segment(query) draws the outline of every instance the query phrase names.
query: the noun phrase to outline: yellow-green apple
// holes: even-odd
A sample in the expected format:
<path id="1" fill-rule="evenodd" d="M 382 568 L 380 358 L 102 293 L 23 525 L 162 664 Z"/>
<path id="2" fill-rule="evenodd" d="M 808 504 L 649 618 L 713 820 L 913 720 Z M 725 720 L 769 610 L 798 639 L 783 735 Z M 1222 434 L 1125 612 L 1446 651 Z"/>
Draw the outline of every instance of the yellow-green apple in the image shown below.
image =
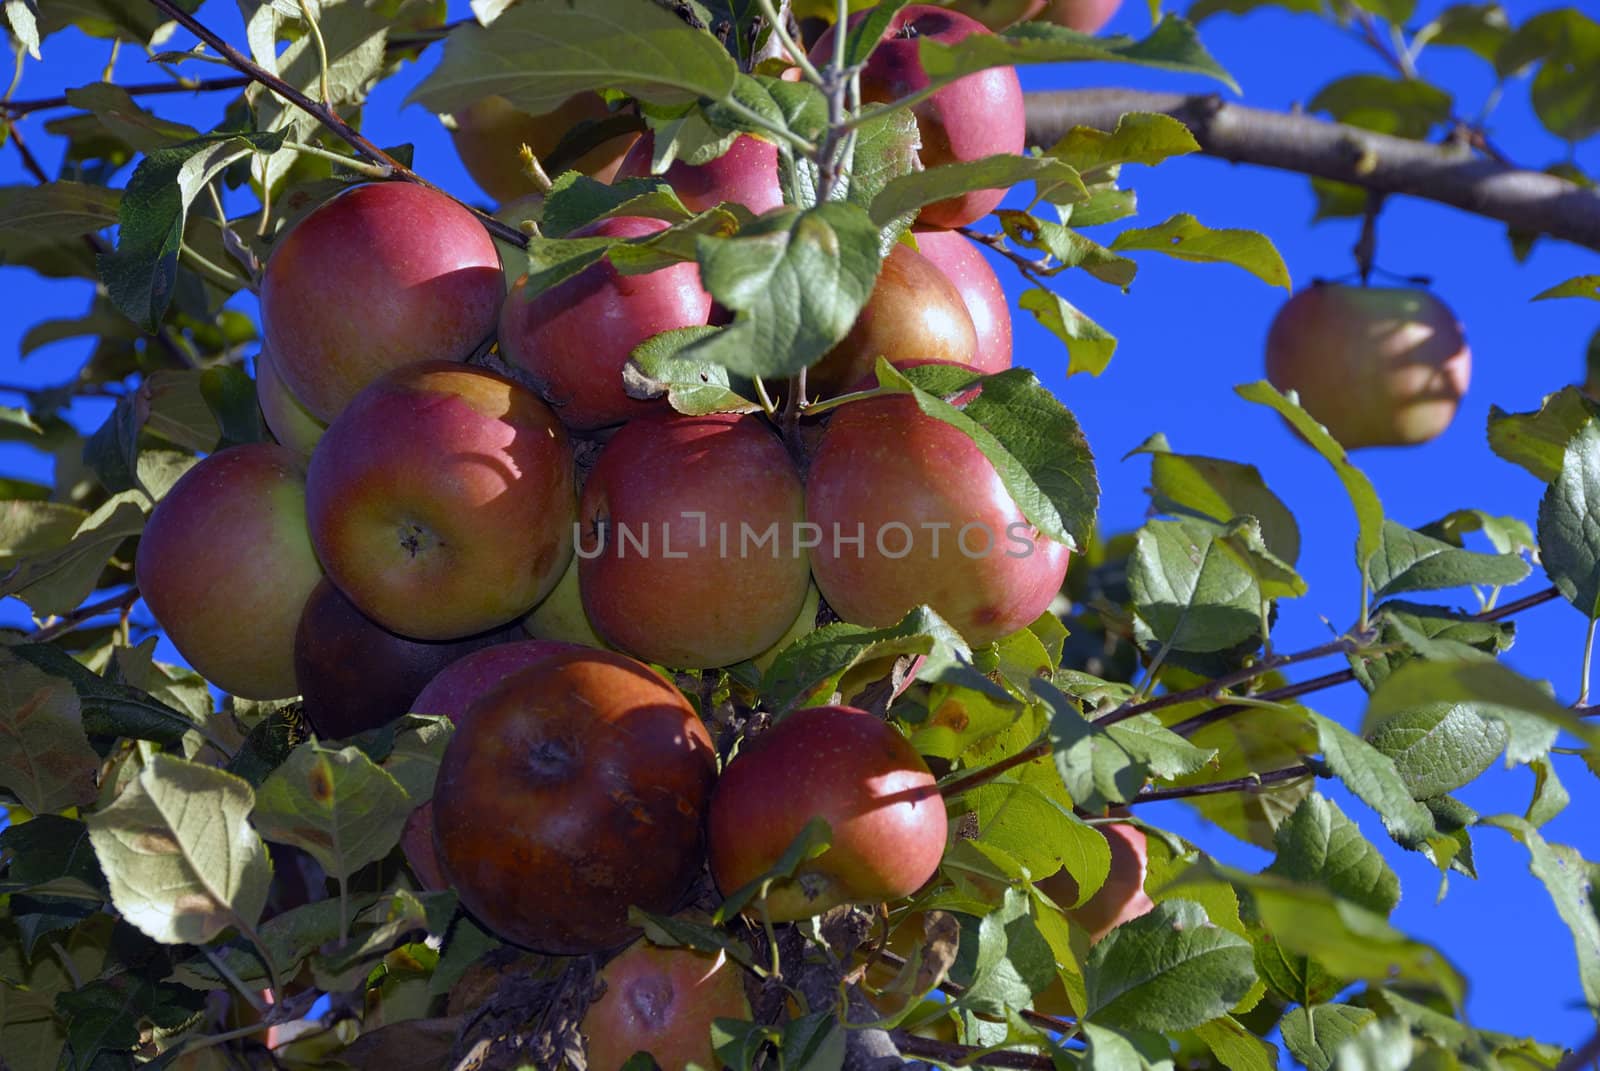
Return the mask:
<path id="1" fill-rule="evenodd" d="M 974 323 L 960 292 L 948 276 L 922 255 L 905 244 L 896 244 L 884 261 L 873 290 L 848 334 L 808 371 L 807 391 L 820 397 L 844 392 L 872 373 L 879 355 L 898 365 L 910 361 L 933 361 L 975 366 L 979 347 Z"/>
<path id="2" fill-rule="evenodd" d="M 612 113 L 597 93 L 587 92 L 572 95 L 551 111 L 533 115 L 521 110 L 499 95 L 484 97 L 454 115 L 452 141 L 469 175 L 493 200 L 504 203 L 537 191 L 534 181 L 524 171 L 520 150 L 526 144 L 543 165 L 556 150 L 564 136 L 580 123 L 605 121 Z M 637 134 L 631 132 L 604 140 L 571 162 L 570 168 L 609 183 Z"/>
<path id="3" fill-rule="evenodd" d="M 1108 23 L 1120 7 L 1122 0 L 1046 0 L 1036 18 L 1086 34 L 1096 33 Z"/>
<path id="4" fill-rule="evenodd" d="M 278 373 L 268 348 L 263 347 L 257 356 L 256 367 L 256 383 L 259 406 L 268 429 L 278 442 L 308 456 L 326 428 L 326 424 L 315 417 L 291 392 Z"/>
<path id="5" fill-rule="evenodd" d="M 725 202 L 741 204 L 757 216 L 783 204 L 778 172 L 777 145 L 753 135 L 739 135 L 723 155 L 703 164 L 692 165 L 676 159 L 661 176 L 673 189 L 685 206 L 695 212 L 705 211 Z M 642 178 L 651 176 L 651 161 L 654 148 L 653 134 L 645 133 L 629 150 L 617 172 L 617 178 Z"/>
<path id="6" fill-rule="evenodd" d="M 301 614 L 294 643 L 295 677 L 311 727 L 323 739 L 340 739 L 382 726 L 411 710 L 413 700 L 439 671 L 464 655 L 515 634 L 502 631 L 445 642 L 424 642 L 400 636 L 364 615 L 326 578 L 314 589 Z"/>
<path id="7" fill-rule="evenodd" d="M 363 387 L 391 369 L 426 359 L 464 361 L 493 333 L 504 292 L 502 271 L 494 243 L 473 214 L 445 195 L 405 181 L 361 185 L 338 195 L 300 220 L 275 246 L 263 274 L 260 299 L 263 328 L 280 376 L 309 412 L 320 420 L 331 421 Z"/>
<path id="8" fill-rule="evenodd" d="M 622 373 L 632 350 L 647 338 L 667 330 L 707 324 L 713 299 L 701 286 L 698 265 L 685 261 L 641 275 L 622 275 L 605 259 L 543 292 L 528 294 L 526 276 L 519 278 L 502 308 L 499 330 L 500 348 L 509 361 L 528 372 L 567 427 L 587 432 L 667 409 L 665 398 L 646 401 L 631 398 L 625 393 Z M 606 237 L 625 239 L 645 237 L 668 228 L 663 220 L 639 217 L 615 217 L 573 231 L 573 238 Z"/>
<path id="9" fill-rule="evenodd" d="M 827 537 L 812 552 L 812 570 L 824 599 L 845 621 L 875 627 L 891 626 L 919 604 L 929 605 L 974 645 L 983 645 L 1029 624 L 1048 608 L 1066 575 L 1069 548 L 1042 535 L 1028 523 L 988 459 L 964 432 L 919 410 L 909 395 L 869 398 L 844 405 L 832 415 L 807 474 L 807 518 L 826 532 L 865 533 L 864 543 L 839 552 L 840 543 Z"/>
<path id="10" fill-rule="evenodd" d="M 995 67 L 969 74 L 941 88 L 913 107 L 921 136 L 920 158 L 925 167 L 977 160 L 996 154 L 1020 154 L 1026 146 L 1025 118 L 1021 84 L 1013 67 Z M 896 101 L 926 89 L 932 83 L 924 70 L 919 51 L 923 39 L 952 45 L 974 34 L 991 33 L 982 23 L 958 12 L 926 4 L 910 4 L 895 13 L 860 76 L 863 100 L 875 102 Z M 1004 197 L 1005 189 L 977 190 L 928 205 L 918 214 L 920 223 L 947 229 L 971 224 L 994 209 Z M 827 30 L 809 53 L 814 63 L 828 62 L 832 57 L 834 28 Z M 851 17 L 851 27 L 867 16 L 863 13 Z"/>
<path id="11" fill-rule="evenodd" d="M 1038 888 L 1058 904 L 1071 921 L 1088 932 L 1091 943 L 1096 943 L 1117 926 L 1150 912 L 1155 905 L 1143 887 L 1147 871 L 1147 840 L 1142 830 L 1127 822 L 1111 822 L 1094 827 L 1106 837 L 1111 855 L 1110 868 L 1105 882 L 1082 905 L 1072 907 L 1078 901 L 1079 888 L 1074 878 L 1064 869 L 1039 881 Z"/>
<path id="12" fill-rule="evenodd" d="M 958 232 L 933 229 L 921 229 L 915 235 L 920 253 L 952 282 L 964 302 L 973 322 L 977 339 L 976 357 L 969 364 L 987 374 L 1011 368 L 1013 353 L 1011 312 L 1003 288 L 989 262 L 975 243 Z"/>
<path id="13" fill-rule="evenodd" d="M 709 668 L 740 662 L 770 648 L 793 624 L 805 600 L 809 582 L 802 482 L 784 446 L 766 423 L 758 416 L 723 413 L 698 416 L 672 414 L 631 421 L 611 437 L 585 483 L 580 504 L 579 577 L 584 608 L 597 633 L 612 645 L 645 660 L 677 668 Z"/>
<path id="14" fill-rule="evenodd" d="M 787 631 L 766 650 L 753 657 L 752 661 L 759 670 L 766 672 L 785 648 L 817 628 L 816 620 L 820 606 L 820 595 L 814 584 L 808 585 L 806 596 L 797 615 Z"/>
<path id="15" fill-rule="evenodd" d="M 946 843 L 947 818 L 942 798 L 924 761 L 898 731 L 869 713 L 848 707 L 817 707 L 795 711 L 752 740 L 748 740 L 718 781 L 707 819 L 711 873 L 725 896 L 770 871 L 812 818 L 820 817 L 832 826 L 829 849 L 801 865 L 793 878 L 774 882 L 764 903 L 772 921 L 790 921 L 809 917 L 845 903 L 874 903 L 908 896 L 924 884 L 937 869 Z"/>
<path id="16" fill-rule="evenodd" d="M 579 560 L 575 555 L 555 587 L 524 619 L 523 627 L 529 636 L 541 640 L 564 642 L 602 649 L 607 645 L 594 630 L 584 610 L 580 591 Z"/>
<path id="17" fill-rule="evenodd" d="M 501 938 L 551 954 L 583 954 L 616 947 L 637 934 L 627 921 L 629 905 L 660 913 L 674 910 L 703 866 L 703 819 L 716 775 L 716 752 L 696 712 L 670 682 L 642 663 L 613 652 L 577 651 L 553 655 L 509 677 L 474 703 L 444 752 L 433 797 L 434 843 L 444 876 L 468 910 Z"/>
<path id="18" fill-rule="evenodd" d="M 441 668 L 408 703 L 408 712 L 448 717 L 459 732 L 465 723 L 474 703 L 515 673 L 552 655 L 578 650 L 572 644 L 523 640 L 499 643 L 472 651 Z M 424 888 L 436 891 L 447 887 L 439 866 L 433 840 L 432 798 L 412 810 L 403 831 L 400 844 L 410 866 Z"/>
<path id="19" fill-rule="evenodd" d="M 589 1066 L 597 1070 L 620 1068 L 637 1052 L 648 1052 L 663 1071 L 681 1071 L 692 1063 L 706 1069 L 723 1066 L 712 1048 L 711 1023 L 718 1018 L 749 1020 L 751 1013 L 739 967 L 720 954 L 714 956 L 686 948 L 661 948 L 641 939 L 608 963 L 598 975 L 605 991 L 588 1009 L 579 1027 L 586 1040 Z"/>
<path id="20" fill-rule="evenodd" d="M 139 542 L 135 562 L 136 579 L 147 606 L 187 663 L 218 688 L 246 698 L 269 699 L 297 695 L 294 668 L 294 637 L 301 610 L 322 575 L 307 525 L 306 459 L 296 451 L 278 444 L 259 443 L 230 447 L 202 459 L 179 478 L 153 510 Z"/>
<path id="21" fill-rule="evenodd" d="M 1439 436 L 1449 426 L 1469 385 L 1472 358 L 1458 321 L 1445 303 L 1423 289 L 1315 284 L 1290 298 L 1273 320 L 1266 344 L 1267 379 L 1281 390 L 1297 390 L 1302 405 L 1347 448 L 1420 444 Z"/>
<path id="22" fill-rule="evenodd" d="M 530 390 L 488 370 L 446 362 L 425 362 L 398 369 L 367 387 L 331 425 L 311 457 L 307 485 L 307 512 L 317 554 L 329 576 L 362 612 L 393 631 L 418 639 L 439 640 L 474 635 L 522 616 L 552 589 L 570 560 L 575 504 L 573 457 L 564 429 L 549 408 Z"/>

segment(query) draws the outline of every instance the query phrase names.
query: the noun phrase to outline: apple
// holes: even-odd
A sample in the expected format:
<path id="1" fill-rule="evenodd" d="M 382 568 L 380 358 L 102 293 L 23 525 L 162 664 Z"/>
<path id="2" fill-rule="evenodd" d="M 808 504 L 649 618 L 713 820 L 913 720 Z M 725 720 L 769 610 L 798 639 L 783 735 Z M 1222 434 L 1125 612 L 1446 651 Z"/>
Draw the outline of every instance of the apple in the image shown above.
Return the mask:
<path id="1" fill-rule="evenodd" d="M 517 280 L 501 311 L 499 331 L 500 348 L 509 361 L 528 372 L 568 428 L 586 432 L 667 409 L 666 398 L 643 401 L 627 396 L 621 374 L 632 350 L 651 336 L 667 330 L 707 324 L 711 311 L 712 297 L 701 287 L 698 265 L 685 261 L 642 275 L 622 275 L 605 259 L 543 292 L 528 295 L 526 275 Z M 571 237 L 640 238 L 665 230 L 669 224 L 655 218 L 616 217 L 599 221 L 574 231 Z"/>
<path id="2" fill-rule="evenodd" d="M 579 1027 L 587 1042 L 588 1065 L 596 1070 L 620 1068 L 637 1052 L 648 1052 L 663 1071 L 680 1071 L 692 1063 L 707 1069 L 723 1066 L 712 1048 L 711 1023 L 718 1018 L 749 1020 L 751 1012 L 739 968 L 721 954 L 714 956 L 686 948 L 660 948 L 640 939 L 607 964 L 598 975 L 605 991 L 588 1009 Z"/>
<path id="3" fill-rule="evenodd" d="M 136 552 L 135 573 L 141 595 L 159 625 L 189 665 L 218 688 L 249 699 L 274 699 L 297 695 L 294 667 L 295 632 L 302 608 L 322 574 L 307 525 L 306 459 L 290 447 L 258 442 L 231 447 L 205 457 L 184 473 L 155 507 L 146 524 Z"/>
<path id="4" fill-rule="evenodd" d="M 1449 426 L 1469 385 L 1472 358 L 1459 323 L 1446 305 L 1426 290 L 1317 283 L 1290 298 L 1271 324 L 1266 347 L 1267 379 L 1281 390 L 1297 390 L 1302 406 L 1347 449 L 1374 446 L 1416 445 L 1438 437 Z"/>
<path id="5" fill-rule="evenodd" d="M 382 726 L 410 711 L 417 695 L 440 670 L 466 654 L 506 638 L 504 631 L 445 642 L 422 642 L 392 633 L 361 613 L 331 582 L 324 578 L 306 601 L 295 635 L 294 664 L 297 687 L 304 701 L 306 718 L 320 738 L 340 739 Z"/>
<path id="6" fill-rule="evenodd" d="M 278 242 L 267 262 L 260 286 L 261 319 L 277 370 L 293 395 L 318 419 L 330 423 L 363 387 L 391 369 L 426 359 L 465 360 L 493 333 L 504 292 L 502 270 L 493 241 L 471 212 L 444 195 L 409 182 L 363 184 L 340 194 L 305 216 Z"/>
<path id="7" fill-rule="evenodd" d="M 586 92 L 572 95 L 551 111 L 533 115 L 521 110 L 501 95 L 485 96 L 454 116 L 452 140 L 468 174 L 495 201 L 505 203 L 537 191 L 535 184 L 523 171 L 520 148 L 526 144 L 542 164 L 553 154 L 566 134 L 581 122 L 600 122 L 613 115 L 599 94 Z M 605 140 L 573 161 L 570 168 L 609 183 L 637 134 L 630 133 Z"/>
<path id="8" fill-rule="evenodd" d="M 801 527 L 805 515 L 803 486 L 787 450 L 765 421 L 755 415 L 720 413 L 701 416 L 672 414 L 642 418 L 626 424 L 608 442 L 584 485 L 580 507 L 579 574 L 583 605 L 595 631 L 611 645 L 648 661 L 682 669 L 721 667 L 753 657 L 775 644 L 795 621 L 806 598 L 810 578 Z"/>
<path id="9" fill-rule="evenodd" d="M 1039 881 L 1037 887 L 1062 907 L 1067 918 L 1088 932 L 1091 944 L 1096 943 L 1117 926 L 1148 913 L 1155 907 L 1144 888 L 1147 869 L 1147 839 L 1142 830 L 1127 822 L 1111 822 L 1094 827 L 1106 837 L 1111 855 L 1110 869 L 1104 884 L 1081 905 L 1072 907 L 1078 900 L 1079 888 L 1074 878 L 1064 869 Z"/>
<path id="10" fill-rule="evenodd" d="M 784 204 L 778 174 L 778 151 L 776 145 L 753 135 L 739 135 L 726 153 L 704 164 L 694 166 L 676 159 L 662 175 L 685 206 L 695 213 L 705 211 L 725 202 L 741 204 L 754 214 L 760 215 Z M 617 172 L 617 178 L 644 178 L 651 176 L 651 161 L 654 148 L 653 134 L 646 133 L 630 148 Z"/>
<path id="11" fill-rule="evenodd" d="M 442 640 L 474 635 L 521 617 L 552 589 L 570 560 L 575 502 L 573 456 L 565 432 L 552 412 L 532 391 L 488 370 L 445 362 L 425 362 L 395 370 L 365 389 L 329 428 L 311 458 L 307 481 L 307 512 L 317 555 L 331 578 L 362 612 L 392 631 L 417 639 Z"/>
<path id="12" fill-rule="evenodd" d="M 871 375 L 879 355 L 898 365 L 914 359 L 975 366 L 979 346 L 974 323 L 960 292 L 949 278 L 923 255 L 903 244 L 896 244 L 885 259 L 873 290 L 848 334 L 808 371 L 807 392 L 818 397 L 840 394 Z"/>
<path id="13" fill-rule="evenodd" d="M 1107 24 L 1120 8 L 1122 0 L 1047 0 L 1036 18 L 1086 34 L 1095 34 Z"/>
<path id="14" fill-rule="evenodd" d="M 1012 367 L 1013 348 L 1011 311 L 1004 290 L 994 270 L 976 243 L 957 232 L 923 228 L 914 233 L 920 253 L 952 282 L 965 304 L 975 327 L 977 342 L 976 357 L 968 363 L 987 375 Z"/>
<path id="15" fill-rule="evenodd" d="M 1043 536 L 1027 522 L 991 464 L 966 433 L 920 411 L 910 396 L 896 395 L 850 402 L 832 414 L 807 475 L 807 518 L 825 532 L 866 533 L 862 546 L 848 546 L 827 536 L 812 552 L 812 571 L 824 599 L 846 621 L 875 628 L 894 624 L 917 605 L 927 603 L 976 647 L 1028 625 L 1047 609 L 1065 578 L 1069 549 Z"/>
<path id="16" fill-rule="evenodd" d="M 794 878 L 774 882 L 764 904 L 772 922 L 805 919 L 845 903 L 875 903 L 911 895 L 933 875 L 943 855 L 948 821 L 933 775 L 907 740 L 891 726 L 864 711 L 846 707 L 816 707 L 795 711 L 745 744 L 720 777 L 706 822 L 711 870 L 718 887 L 726 896 L 771 870 L 812 817 L 821 817 L 831 825 L 830 848 L 800 866 Z"/>
<path id="17" fill-rule="evenodd" d="M 579 577 L 579 561 L 575 555 L 555 587 L 523 620 L 523 627 L 528 635 L 541 640 L 565 642 L 596 648 L 608 646 L 594 630 L 583 608 Z"/>
<path id="18" fill-rule="evenodd" d="M 643 663 L 609 651 L 576 651 L 552 655 L 512 675 L 473 704 L 444 752 L 433 797 L 434 843 L 444 876 L 469 911 L 503 939 L 549 954 L 583 954 L 615 948 L 637 934 L 626 919 L 630 904 L 655 913 L 674 910 L 703 866 L 703 818 L 716 776 L 716 751 L 696 712 L 671 683 Z"/>
<path id="19" fill-rule="evenodd" d="M 778 657 L 787 647 L 816 629 L 816 620 L 820 606 L 820 595 L 814 584 L 808 584 L 805 598 L 798 613 L 788 629 L 766 650 L 754 656 L 751 661 L 763 674 L 774 664 Z"/>
<path id="20" fill-rule="evenodd" d="M 1036 16 L 1044 9 L 1044 0 L 954 0 L 948 6 L 953 10 L 977 20 L 990 30 L 997 32 Z"/>
<path id="21" fill-rule="evenodd" d="M 258 403 L 267 428 L 278 442 L 308 456 L 326 428 L 326 424 L 318 419 L 293 395 L 278 373 L 268 348 L 263 346 L 256 359 L 256 382 Z"/>
<path id="22" fill-rule="evenodd" d="M 969 74 L 942 88 L 913 107 L 921 136 L 920 158 L 925 167 L 977 160 L 996 154 L 1020 154 L 1026 146 L 1025 116 L 1021 85 L 1013 67 L 996 67 Z M 860 80 L 863 100 L 874 102 L 893 102 L 925 89 L 930 84 L 918 51 L 924 38 L 951 45 L 972 35 L 990 33 L 982 23 L 958 12 L 927 4 L 911 4 L 899 10 L 889 21 L 882 40 L 863 69 Z M 1006 195 L 1004 188 L 970 192 L 923 207 L 918 218 L 923 225 L 952 228 L 971 224 L 994 209 Z M 809 52 L 814 63 L 831 62 L 835 28 L 827 30 Z M 867 13 L 851 16 L 849 26 L 857 25 Z"/>
<path id="23" fill-rule="evenodd" d="M 462 656 L 440 669 L 408 703 L 407 710 L 412 713 L 449 717 L 458 732 L 465 723 L 473 704 L 513 674 L 550 656 L 579 649 L 571 644 L 534 641 L 496 643 Z M 430 798 L 412 811 L 403 829 L 400 842 L 404 854 L 423 888 L 436 891 L 448 887 L 440 869 L 433 841 L 433 804 Z"/>

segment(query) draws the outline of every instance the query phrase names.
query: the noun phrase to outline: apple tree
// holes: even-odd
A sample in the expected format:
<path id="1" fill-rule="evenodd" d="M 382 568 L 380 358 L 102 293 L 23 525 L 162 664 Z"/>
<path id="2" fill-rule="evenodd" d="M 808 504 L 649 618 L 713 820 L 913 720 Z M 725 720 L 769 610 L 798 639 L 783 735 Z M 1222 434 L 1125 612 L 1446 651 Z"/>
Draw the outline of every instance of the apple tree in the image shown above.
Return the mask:
<path id="1" fill-rule="evenodd" d="M 1409 0 L 1197 0 L 1136 36 L 1098 35 L 1115 1 L 475 0 L 460 21 L 429 0 L 93 0 L 4 0 L 17 66 L 45 63 L 66 28 L 149 51 L 160 81 L 87 83 L 53 99 L 0 99 L 0 142 L 37 181 L 0 188 L 0 265 L 96 284 L 82 319 L 35 324 L 22 346 L 92 336 L 92 356 L 0 412 L 4 439 L 46 452 L 54 480 L 0 482 L 0 593 L 21 623 L 0 633 L 0 1068 L 894 1068 L 918 1065 L 1072 1069 L 1580 1067 L 1600 1052 L 1475 1027 L 1452 955 L 1393 926 L 1400 879 L 1338 800 L 1372 811 L 1398 848 L 1470 879 L 1479 837 L 1515 840 L 1575 943 L 1575 994 L 1600 1015 L 1596 864 L 1540 832 L 1570 801 L 1557 773 L 1600 770 L 1586 684 L 1600 602 L 1600 402 L 1575 386 L 1490 421 L 1491 448 L 1547 485 L 1522 520 L 1466 508 L 1417 527 L 1389 512 L 1349 449 L 1424 443 L 1452 423 L 1471 368 L 1457 315 L 1418 284 L 1373 285 L 1377 220 L 1386 197 L 1428 197 L 1505 223 L 1514 253 L 1541 237 L 1600 250 L 1600 194 L 1572 162 L 1522 171 L 1417 68 L 1425 48 L 1471 56 L 1573 147 L 1600 132 L 1600 25 L 1574 7 L 1517 20 L 1495 4 L 1457 4 L 1422 22 Z M 1273 643 L 1282 615 L 1312 616 L 1296 518 L 1246 457 L 1182 453 L 1149 427 L 1150 518 L 1133 533 L 1103 530 L 1095 454 L 1077 419 L 1012 352 L 1012 315 L 1033 316 L 1062 346 L 1027 363 L 1100 375 L 1117 341 L 1061 292 L 1063 278 L 1127 288 L 1152 256 L 1234 265 L 1285 291 L 1262 380 L 1237 386 L 1333 469 L 1357 521 L 1349 577 L 1360 611 L 1309 649 Z M 1391 66 L 1322 86 L 1308 116 L 1196 96 L 1090 89 L 1023 94 L 1018 69 L 1069 62 L 1156 67 L 1234 84 L 1201 40 L 1207 18 L 1271 6 L 1320 15 Z M 1182 168 L 1193 153 L 1298 172 L 1314 182 L 1321 214 L 1361 218 L 1357 281 L 1294 288 L 1269 235 L 1137 215 L 1123 164 Z M 362 134 L 379 85 L 412 64 L 431 65 L 410 99 L 441 118 L 494 211 L 435 186 L 426 157 Z M 1586 642 L 1581 693 L 1569 696 L 1504 664 L 1520 611 L 1561 599 Z M 1177 800 L 1273 861 L 1256 869 L 1147 822 L 1145 804 Z M 1533 794 L 1480 814 L 1457 794 L 1498 763 L 1531 770 Z M 222 94 L 226 117 L 207 131 L 162 114 L 173 93 Z M 1317 694 L 1342 685 L 1366 694 L 1358 725 L 1317 713 Z M 1600 274 L 1550 281 L 1541 298 L 1600 298 Z M 75 401 L 109 399 L 103 424 L 74 418 Z M 33 149 L 43 137 L 65 145 L 54 176 Z M 994 267 L 1025 280 L 1013 310 Z"/>

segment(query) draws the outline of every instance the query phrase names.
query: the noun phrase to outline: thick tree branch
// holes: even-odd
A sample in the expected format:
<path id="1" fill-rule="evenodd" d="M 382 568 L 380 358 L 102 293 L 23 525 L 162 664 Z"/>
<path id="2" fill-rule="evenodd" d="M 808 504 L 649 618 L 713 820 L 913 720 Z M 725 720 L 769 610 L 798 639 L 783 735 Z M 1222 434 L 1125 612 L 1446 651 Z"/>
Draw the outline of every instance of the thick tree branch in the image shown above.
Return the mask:
<path id="1" fill-rule="evenodd" d="M 1556 176 L 1521 169 L 1474 154 L 1467 146 L 1423 142 L 1381 134 L 1301 114 L 1287 114 L 1229 103 L 1214 95 L 1190 95 L 1121 89 L 1095 89 L 1028 93 L 1028 143 L 1049 146 L 1076 125 L 1113 130 L 1120 116 L 1131 111 L 1168 114 L 1188 125 L 1205 154 L 1236 162 L 1276 168 L 1357 185 L 1381 194 L 1401 194 L 1435 201 L 1503 222 L 1522 233 L 1547 235 L 1600 251 L 1600 195 Z"/>

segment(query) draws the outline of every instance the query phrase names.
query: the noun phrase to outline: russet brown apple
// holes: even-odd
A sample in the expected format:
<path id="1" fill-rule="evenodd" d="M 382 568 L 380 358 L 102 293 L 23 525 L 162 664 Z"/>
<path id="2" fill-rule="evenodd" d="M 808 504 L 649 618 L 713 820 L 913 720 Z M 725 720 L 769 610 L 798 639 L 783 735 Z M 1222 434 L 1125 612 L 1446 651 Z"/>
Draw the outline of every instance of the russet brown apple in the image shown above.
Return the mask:
<path id="1" fill-rule="evenodd" d="M 589 1065 L 597 1071 L 622 1067 L 636 1052 L 648 1052 L 663 1071 L 681 1071 L 692 1063 L 707 1069 L 722 1066 L 712 1049 L 711 1024 L 717 1018 L 748 1020 L 751 1013 L 739 967 L 721 955 L 714 956 L 686 948 L 662 948 L 641 939 L 608 963 L 598 975 L 605 991 L 588 1009 L 579 1027 L 586 1040 Z"/>
<path id="2" fill-rule="evenodd" d="M 572 95 L 549 112 L 533 114 L 521 110 L 500 95 L 485 96 L 453 116 L 452 142 L 469 175 L 492 199 L 503 204 L 538 191 L 532 179 L 524 171 L 519 149 L 525 144 L 544 165 L 568 133 L 580 123 L 605 121 L 612 113 L 597 93 L 587 92 Z M 571 168 L 605 182 L 610 182 L 637 134 L 631 133 L 607 139 L 584 153 L 571 163 Z"/>
<path id="3" fill-rule="evenodd" d="M 778 172 L 778 152 L 775 144 L 753 135 L 739 135 L 725 154 L 703 164 L 692 165 L 676 159 L 661 176 L 692 212 L 703 212 L 725 202 L 738 203 L 758 216 L 783 204 Z M 617 178 L 645 178 L 651 175 L 651 160 L 654 149 L 653 134 L 647 133 L 633 144 L 618 169 Z"/>

